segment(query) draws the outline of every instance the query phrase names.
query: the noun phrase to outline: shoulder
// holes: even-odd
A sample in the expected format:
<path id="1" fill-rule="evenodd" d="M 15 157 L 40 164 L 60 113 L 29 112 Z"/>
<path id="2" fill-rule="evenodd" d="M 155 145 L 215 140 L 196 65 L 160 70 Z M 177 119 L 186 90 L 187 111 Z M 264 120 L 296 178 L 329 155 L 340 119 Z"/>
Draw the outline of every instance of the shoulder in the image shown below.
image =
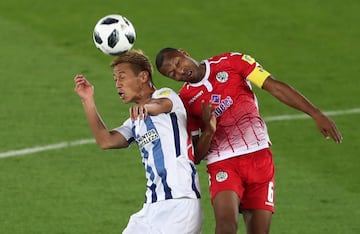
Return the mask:
<path id="1" fill-rule="evenodd" d="M 219 54 L 211 57 L 205 60 L 212 61 L 216 61 L 226 59 L 237 58 L 241 57 L 240 58 L 244 55 L 246 54 L 239 52 L 225 52 L 220 54 Z"/>
<path id="2" fill-rule="evenodd" d="M 159 89 L 154 92 L 152 96 L 152 98 L 156 99 L 165 98 L 169 99 L 173 104 L 173 106 L 181 106 L 182 104 L 181 98 L 179 96 L 175 91 L 170 88 L 165 87 L 160 89 Z"/>
<path id="3" fill-rule="evenodd" d="M 180 88 L 179 95 L 182 100 L 185 100 L 191 98 L 194 94 L 195 93 L 199 92 L 200 89 L 201 91 L 201 86 L 194 86 L 188 83 L 185 83 L 181 89 Z"/>
<path id="4" fill-rule="evenodd" d="M 255 63 L 256 62 L 251 56 L 244 53 L 238 52 L 227 52 L 212 57 L 202 61 L 205 64 L 213 69 L 229 69 L 233 68 L 237 70 L 240 67 L 251 65 Z"/>
<path id="5" fill-rule="evenodd" d="M 170 88 L 165 87 L 160 89 L 159 89 L 154 92 L 152 96 L 154 98 L 171 98 L 171 96 L 176 95 L 177 95 L 175 91 L 174 91 Z"/>

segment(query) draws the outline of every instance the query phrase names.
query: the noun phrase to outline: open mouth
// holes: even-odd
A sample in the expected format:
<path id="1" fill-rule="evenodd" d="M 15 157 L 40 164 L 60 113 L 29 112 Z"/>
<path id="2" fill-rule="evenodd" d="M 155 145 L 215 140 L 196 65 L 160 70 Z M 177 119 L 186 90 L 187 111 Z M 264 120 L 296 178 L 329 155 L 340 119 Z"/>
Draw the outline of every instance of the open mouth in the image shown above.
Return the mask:
<path id="1" fill-rule="evenodd" d="M 119 97 L 122 99 L 124 98 L 125 94 L 121 92 L 118 92 Z"/>

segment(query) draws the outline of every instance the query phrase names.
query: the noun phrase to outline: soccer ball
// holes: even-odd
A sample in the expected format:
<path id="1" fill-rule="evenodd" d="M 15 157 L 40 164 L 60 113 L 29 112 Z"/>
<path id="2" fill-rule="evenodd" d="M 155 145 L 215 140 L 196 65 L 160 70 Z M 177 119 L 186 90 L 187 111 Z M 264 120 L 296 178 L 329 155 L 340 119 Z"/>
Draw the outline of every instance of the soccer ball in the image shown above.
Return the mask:
<path id="1" fill-rule="evenodd" d="M 93 33 L 93 39 L 96 46 L 98 48 L 104 53 L 110 55 L 118 55 L 126 52 L 132 48 L 134 44 L 136 39 L 136 35 L 135 30 L 132 24 L 128 19 L 121 15 L 114 14 L 108 15 L 100 19 L 95 26 Z"/>

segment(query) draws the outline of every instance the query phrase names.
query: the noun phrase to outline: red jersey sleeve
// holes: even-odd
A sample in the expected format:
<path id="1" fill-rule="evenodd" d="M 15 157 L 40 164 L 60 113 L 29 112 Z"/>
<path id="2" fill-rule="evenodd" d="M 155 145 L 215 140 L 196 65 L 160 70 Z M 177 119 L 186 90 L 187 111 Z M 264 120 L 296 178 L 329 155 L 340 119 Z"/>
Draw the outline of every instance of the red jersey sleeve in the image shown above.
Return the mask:
<path id="1" fill-rule="evenodd" d="M 270 73 L 263 69 L 261 65 L 253 58 L 249 55 L 238 53 L 233 53 L 231 57 L 231 64 L 235 65 L 234 66 L 234 69 L 238 71 L 241 76 L 243 78 L 248 80 L 260 88 L 261 88 L 264 82 L 269 75 L 270 77 Z"/>

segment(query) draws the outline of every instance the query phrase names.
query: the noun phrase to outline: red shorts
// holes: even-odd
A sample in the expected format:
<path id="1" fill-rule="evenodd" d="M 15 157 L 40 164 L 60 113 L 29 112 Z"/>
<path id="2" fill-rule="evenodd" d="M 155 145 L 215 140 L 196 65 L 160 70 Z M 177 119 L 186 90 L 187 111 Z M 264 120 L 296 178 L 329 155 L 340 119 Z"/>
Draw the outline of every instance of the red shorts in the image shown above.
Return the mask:
<path id="1" fill-rule="evenodd" d="M 207 166 L 207 171 L 209 175 L 211 199 L 214 199 L 217 193 L 221 191 L 230 190 L 236 192 L 240 199 L 240 209 L 258 209 L 274 211 L 274 203 L 275 193 L 274 195 L 275 183 L 274 179 L 275 173 L 275 169 L 271 150 L 267 148 L 255 152 L 231 158 L 221 161 L 213 163 Z"/>

